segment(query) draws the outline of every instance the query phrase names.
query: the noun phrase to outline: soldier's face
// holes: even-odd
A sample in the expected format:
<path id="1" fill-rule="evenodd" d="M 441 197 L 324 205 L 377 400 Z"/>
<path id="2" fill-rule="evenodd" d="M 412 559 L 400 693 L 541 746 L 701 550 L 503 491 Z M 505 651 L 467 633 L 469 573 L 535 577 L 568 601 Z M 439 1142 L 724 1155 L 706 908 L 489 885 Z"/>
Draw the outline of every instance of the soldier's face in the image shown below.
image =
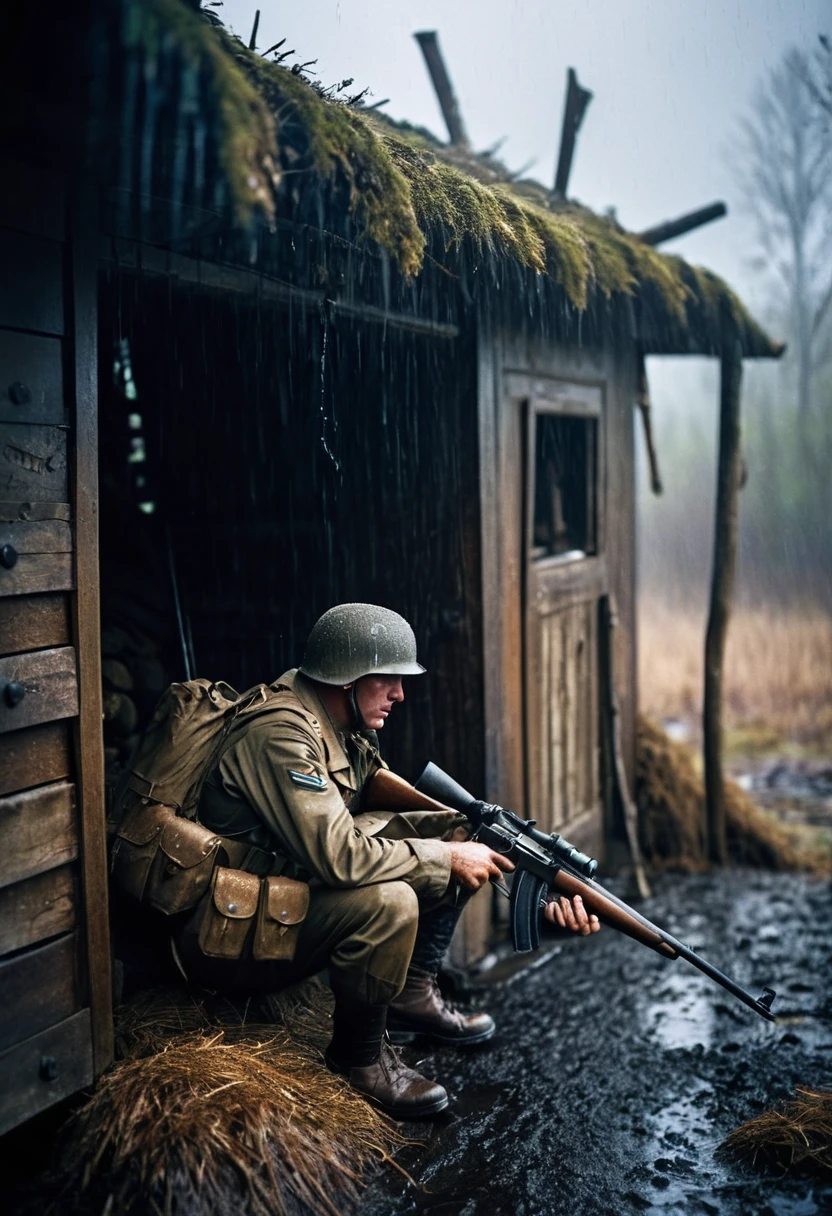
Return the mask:
<path id="1" fill-rule="evenodd" d="M 404 701 L 404 695 L 401 677 L 389 675 L 371 676 L 364 676 L 356 682 L 355 689 L 356 701 L 365 725 L 370 729 L 378 730 L 383 727 L 394 703 Z"/>

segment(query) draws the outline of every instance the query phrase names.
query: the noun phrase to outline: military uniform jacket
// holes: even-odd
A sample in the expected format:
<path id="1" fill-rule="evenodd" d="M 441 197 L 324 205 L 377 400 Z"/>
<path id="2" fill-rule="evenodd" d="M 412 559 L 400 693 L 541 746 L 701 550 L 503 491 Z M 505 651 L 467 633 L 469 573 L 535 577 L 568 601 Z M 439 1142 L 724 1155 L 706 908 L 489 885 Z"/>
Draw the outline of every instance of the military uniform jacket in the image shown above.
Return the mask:
<path id="1" fill-rule="evenodd" d="M 384 763 L 365 734 L 341 735 L 336 731 L 311 682 L 295 669 L 276 680 L 273 707 L 239 729 L 206 783 L 199 807 L 199 820 L 221 835 L 243 838 L 275 851 L 286 863 L 282 871 L 327 887 L 349 888 L 396 880 L 408 882 L 421 897 L 436 901 L 446 893 L 450 880 L 450 850 L 447 840 L 466 820 L 456 813 L 426 812 L 356 814 L 363 785 Z"/>

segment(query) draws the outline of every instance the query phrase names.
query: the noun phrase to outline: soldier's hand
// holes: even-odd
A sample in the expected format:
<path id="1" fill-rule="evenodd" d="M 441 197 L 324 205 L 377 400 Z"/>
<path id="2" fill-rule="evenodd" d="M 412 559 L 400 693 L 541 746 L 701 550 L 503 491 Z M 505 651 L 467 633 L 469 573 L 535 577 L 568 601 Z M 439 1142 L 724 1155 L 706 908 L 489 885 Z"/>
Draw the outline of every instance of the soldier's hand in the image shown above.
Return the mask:
<path id="1" fill-rule="evenodd" d="M 561 927 L 580 933 L 585 936 L 598 931 L 600 927 L 600 921 L 596 915 L 587 913 L 581 895 L 575 895 L 571 900 L 565 896 L 561 896 L 547 904 L 544 914 L 549 921 Z"/>
<path id="2" fill-rule="evenodd" d="M 494 851 L 482 843 L 467 841 L 469 842 L 451 843 L 451 876 L 465 886 L 476 891 L 484 885 L 493 877 L 499 878 L 503 872 L 511 872 L 514 868 L 514 864 L 501 854 Z"/>

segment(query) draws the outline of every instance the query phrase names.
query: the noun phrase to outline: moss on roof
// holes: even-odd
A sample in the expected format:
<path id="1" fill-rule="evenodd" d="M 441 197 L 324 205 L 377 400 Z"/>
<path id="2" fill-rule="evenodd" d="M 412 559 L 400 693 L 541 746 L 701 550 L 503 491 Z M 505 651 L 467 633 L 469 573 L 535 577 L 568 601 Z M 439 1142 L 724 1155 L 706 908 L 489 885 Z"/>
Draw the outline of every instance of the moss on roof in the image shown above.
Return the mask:
<path id="1" fill-rule="evenodd" d="M 465 244 L 481 256 L 505 259 L 556 285 L 579 313 L 592 301 L 631 297 L 649 301 L 652 317 L 665 326 L 671 348 L 718 349 L 720 331 L 728 317 L 737 325 L 746 354 L 774 355 L 780 350 L 759 328 L 733 293 L 718 277 L 658 251 L 622 229 L 616 222 L 577 205 L 557 202 L 539 183 L 502 181 L 497 162 L 446 148 L 421 129 L 395 123 L 325 96 L 298 73 L 251 52 L 237 39 L 197 18 L 180 0 L 133 0 L 133 7 L 145 13 L 139 24 L 144 38 L 154 35 L 151 22 L 169 21 L 186 54 L 198 56 L 210 70 L 221 93 L 225 168 L 239 215 L 258 206 L 269 216 L 273 205 L 263 194 L 269 181 L 285 193 L 300 174 L 338 181 L 359 232 L 386 251 L 407 278 L 420 273 L 429 243 L 440 241 L 448 255 Z M 682 331 L 693 330 L 686 343 Z"/>
<path id="2" fill-rule="evenodd" d="M 162 51 L 175 42 L 182 72 L 189 74 L 210 90 L 217 127 L 215 134 L 219 161 L 238 221 L 246 225 L 256 209 L 270 219 L 274 213 L 274 192 L 277 186 L 275 121 L 269 106 L 225 48 L 212 27 L 182 0 L 128 0 L 122 5 L 121 38 L 124 51 L 140 53 L 148 82 L 155 78 Z M 193 88 L 193 96 L 199 96 L 199 89 Z"/>
<path id="3" fill-rule="evenodd" d="M 389 252 L 405 276 L 417 275 L 423 264 L 425 236 L 413 209 L 410 186 L 371 125 L 355 107 L 323 98 L 302 76 L 248 51 L 226 35 L 225 43 L 276 117 L 280 163 L 289 181 L 289 175 L 309 169 L 327 179 L 339 174 L 348 187 L 349 206 L 363 234 Z"/>

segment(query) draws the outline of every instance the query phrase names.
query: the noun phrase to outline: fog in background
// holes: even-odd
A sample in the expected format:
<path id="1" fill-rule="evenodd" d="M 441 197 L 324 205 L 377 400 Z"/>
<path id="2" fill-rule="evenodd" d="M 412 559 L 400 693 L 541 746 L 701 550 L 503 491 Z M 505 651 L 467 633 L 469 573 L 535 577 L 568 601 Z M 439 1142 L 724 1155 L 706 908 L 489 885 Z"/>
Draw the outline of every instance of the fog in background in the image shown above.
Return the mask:
<path id="1" fill-rule="evenodd" d="M 638 230 L 719 198 L 728 202 L 728 217 L 662 247 L 722 274 L 776 337 L 791 336 L 736 181 L 735 132 L 790 46 L 814 55 L 819 34 L 832 32 L 828 0 L 500 0 L 309 0 L 301 6 L 264 0 L 228 0 L 214 11 L 248 43 L 256 7 L 262 10 L 256 46 L 263 51 L 284 37 L 300 62 L 317 59 L 313 69 L 325 86 L 349 77 L 371 90 L 370 104 L 389 97 L 384 113 L 426 126 L 443 139 L 447 134 L 413 31 L 437 29 L 473 146 L 484 150 L 505 136 L 499 155 L 514 171 L 533 161 L 526 174 L 552 185 L 559 138 L 566 71 L 570 65 L 594 95 L 579 136 L 568 193 L 599 212 L 611 206 L 625 227 Z M 832 375 L 817 376 L 814 416 L 798 444 L 793 360 L 745 364 L 744 441 L 749 479 L 741 498 L 740 596 L 744 599 L 806 597 L 830 603 L 830 487 Z M 639 510 L 641 575 L 643 588 L 706 605 L 714 506 L 718 368 L 714 360 L 651 359 L 648 366 L 665 496 L 653 500 L 647 485 L 639 427 Z"/>

